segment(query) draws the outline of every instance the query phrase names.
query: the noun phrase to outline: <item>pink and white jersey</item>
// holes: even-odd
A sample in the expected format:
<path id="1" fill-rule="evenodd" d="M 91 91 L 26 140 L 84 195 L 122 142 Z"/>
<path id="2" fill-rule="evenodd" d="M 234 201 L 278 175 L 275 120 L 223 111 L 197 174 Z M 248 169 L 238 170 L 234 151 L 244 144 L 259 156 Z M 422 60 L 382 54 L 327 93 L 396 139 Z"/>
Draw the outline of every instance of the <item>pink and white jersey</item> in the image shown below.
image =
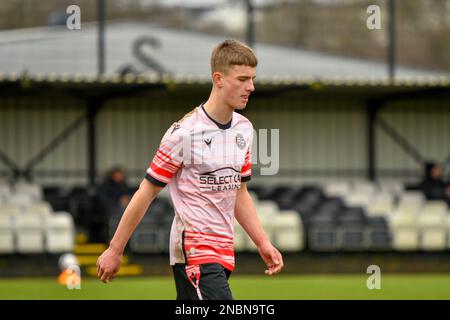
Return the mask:
<path id="1" fill-rule="evenodd" d="M 153 160 L 147 170 L 146 179 L 159 186 L 168 185 L 175 210 L 175 215 L 171 230 L 170 241 L 170 264 L 183 263 L 190 265 L 197 265 L 216 262 L 230 270 L 234 269 L 233 229 L 234 223 L 234 213 L 237 191 L 240 187 L 241 181 L 251 180 L 251 150 L 253 135 L 253 127 L 249 120 L 234 111 L 231 122 L 225 125 L 216 122 L 207 113 L 201 104 L 179 122 L 174 123 L 165 134 Z"/>

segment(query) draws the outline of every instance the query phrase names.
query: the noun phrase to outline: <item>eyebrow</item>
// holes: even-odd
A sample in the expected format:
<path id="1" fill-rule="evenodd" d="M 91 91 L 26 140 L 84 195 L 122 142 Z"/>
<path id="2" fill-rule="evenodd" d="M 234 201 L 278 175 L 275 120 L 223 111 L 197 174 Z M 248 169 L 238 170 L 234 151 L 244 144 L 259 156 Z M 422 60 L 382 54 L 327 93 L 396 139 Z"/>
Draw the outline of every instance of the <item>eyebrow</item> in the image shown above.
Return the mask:
<path id="1" fill-rule="evenodd" d="M 255 79 L 256 77 L 256 75 L 251 77 L 252 76 L 246 76 L 242 75 L 237 77 L 239 78 L 242 79 L 240 78 L 249 79 L 250 78 Z"/>

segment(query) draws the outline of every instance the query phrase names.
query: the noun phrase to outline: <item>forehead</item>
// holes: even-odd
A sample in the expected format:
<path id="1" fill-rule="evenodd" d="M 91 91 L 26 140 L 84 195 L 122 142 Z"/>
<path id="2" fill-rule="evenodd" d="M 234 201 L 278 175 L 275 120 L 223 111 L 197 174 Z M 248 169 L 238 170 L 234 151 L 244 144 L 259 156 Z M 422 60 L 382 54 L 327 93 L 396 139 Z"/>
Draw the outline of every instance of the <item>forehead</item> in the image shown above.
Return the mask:
<path id="1" fill-rule="evenodd" d="M 233 76 L 239 77 L 240 76 L 251 77 L 255 77 L 256 75 L 256 68 L 254 67 L 242 65 L 232 65 L 228 70 L 228 75 Z"/>

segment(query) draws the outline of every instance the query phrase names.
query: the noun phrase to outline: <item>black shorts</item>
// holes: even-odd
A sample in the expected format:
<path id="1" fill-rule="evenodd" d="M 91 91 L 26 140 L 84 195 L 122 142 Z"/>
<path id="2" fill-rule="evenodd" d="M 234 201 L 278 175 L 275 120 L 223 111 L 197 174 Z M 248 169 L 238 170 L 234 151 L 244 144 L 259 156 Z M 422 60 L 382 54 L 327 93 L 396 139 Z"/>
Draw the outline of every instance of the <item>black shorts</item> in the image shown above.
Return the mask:
<path id="1" fill-rule="evenodd" d="M 231 271 L 225 268 L 218 263 L 209 263 L 196 266 L 186 266 L 186 264 L 176 264 L 172 266 L 175 282 L 177 294 L 177 300 L 233 300 L 232 294 L 228 282 Z"/>

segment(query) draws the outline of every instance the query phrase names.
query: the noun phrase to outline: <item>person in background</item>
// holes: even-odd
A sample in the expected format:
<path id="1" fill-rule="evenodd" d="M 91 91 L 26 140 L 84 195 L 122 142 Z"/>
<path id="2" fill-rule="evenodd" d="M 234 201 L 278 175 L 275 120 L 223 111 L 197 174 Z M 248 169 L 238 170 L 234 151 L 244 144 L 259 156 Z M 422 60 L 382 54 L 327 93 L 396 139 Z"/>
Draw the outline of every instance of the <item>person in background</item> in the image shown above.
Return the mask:
<path id="1" fill-rule="evenodd" d="M 103 206 L 107 211 L 107 215 L 109 216 L 115 213 L 122 213 L 127 206 L 130 200 L 129 188 L 126 181 L 126 176 L 125 171 L 119 167 L 115 167 L 109 171 L 103 183 L 100 187 L 99 192 L 99 196 Z"/>
<path id="2" fill-rule="evenodd" d="M 435 162 L 427 162 L 425 165 L 425 175 L 424 179 L 420 185 L 420 188 L 423 192 L 427 200 L 439 200 L 446 201 L 450 206 L 450 188 L 449 184 L 444 181 L 443 176 L 443 172 L 442 168 L 440 164 Z"/>
<path id="3" fill-rule="evenodd" d="M 131 199 L 129 187 L 126 180 L 126 174 L 123 168 L 117 166 L 109 170 L 103 182 L 99 188 L 98 197 L 100 204 L 101 217 L 99 217 L 100 221 L 91 226 L 94 240 L 106 242 L 109 241 L 109 219 L 113 216 L 121 216 Z"/>

